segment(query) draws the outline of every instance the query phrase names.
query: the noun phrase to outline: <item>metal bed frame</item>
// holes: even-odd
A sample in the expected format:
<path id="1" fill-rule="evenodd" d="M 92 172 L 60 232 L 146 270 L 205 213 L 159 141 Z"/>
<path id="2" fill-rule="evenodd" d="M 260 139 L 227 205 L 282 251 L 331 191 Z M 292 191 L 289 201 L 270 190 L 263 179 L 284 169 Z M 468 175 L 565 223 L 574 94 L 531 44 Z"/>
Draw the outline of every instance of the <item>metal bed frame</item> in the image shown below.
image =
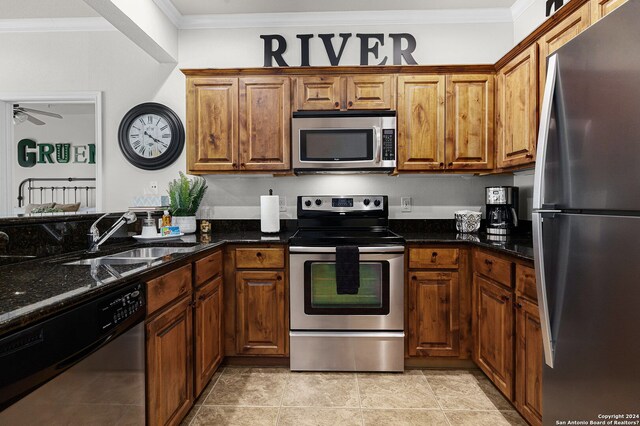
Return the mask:
<path id="1" fill-rule="evenodd" d="M 29 204 L 34 201 L 39 192 L 39 203 L 54 202 L 58 202 L 63 204 L 80 202 L 86 207 L 92 207 L 90 201 L 95 199 L 95 178 L 28 178 L 22 181 L 18 187 L 18 207 L 24 207 L 25 195 Z M 59 185 L 54 184 L 47 186 L 39 182 L 80 182 L 85 182 L 85 185 Z M 45 198 L 50 193 L 50 200 L 46 201 Z M 59 194 L 62 198 L 62 201 L 59 200 Z M 36 182 L 40 183 L 38 186 Z"/>

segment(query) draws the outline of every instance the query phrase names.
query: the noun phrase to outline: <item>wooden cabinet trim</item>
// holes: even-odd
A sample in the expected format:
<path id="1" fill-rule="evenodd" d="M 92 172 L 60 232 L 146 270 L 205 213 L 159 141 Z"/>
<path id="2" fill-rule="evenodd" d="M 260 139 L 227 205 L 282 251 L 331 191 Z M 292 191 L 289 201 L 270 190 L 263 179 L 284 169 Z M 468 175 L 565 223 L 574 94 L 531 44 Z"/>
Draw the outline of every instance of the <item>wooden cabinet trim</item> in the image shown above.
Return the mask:
<path id="1" fill-rule="evenodd" d="M 147 299 L 147 316 L 149 316 L 164 306 L 180 297 L 191 293 L 192 289 L 192 284 L 191 263 L 157 278 L 151 280 L 146 283 Z"/>

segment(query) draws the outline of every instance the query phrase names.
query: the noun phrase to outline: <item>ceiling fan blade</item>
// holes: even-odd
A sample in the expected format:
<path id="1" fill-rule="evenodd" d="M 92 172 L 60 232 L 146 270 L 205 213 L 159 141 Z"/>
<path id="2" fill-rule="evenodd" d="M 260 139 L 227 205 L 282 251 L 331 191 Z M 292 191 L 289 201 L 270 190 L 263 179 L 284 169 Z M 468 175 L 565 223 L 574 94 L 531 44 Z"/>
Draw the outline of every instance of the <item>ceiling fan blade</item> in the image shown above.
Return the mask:
<path id="1" fill-rule="evenodd" d="M 28 108 L 23 107 L 19 107 L 19 109 L 25 112 L 34 113 L 52 117 L 61 119 L 63 118 L 60 114 L 39 110 Z"/>
<path id="2" fill-rule="evenodd" d="M 32 123 L 36 125 L 43 125 L 46 123 L 36 118 L 31 115 L 24 112 L 23 113 L 27 116 L 27 120 Z"/>

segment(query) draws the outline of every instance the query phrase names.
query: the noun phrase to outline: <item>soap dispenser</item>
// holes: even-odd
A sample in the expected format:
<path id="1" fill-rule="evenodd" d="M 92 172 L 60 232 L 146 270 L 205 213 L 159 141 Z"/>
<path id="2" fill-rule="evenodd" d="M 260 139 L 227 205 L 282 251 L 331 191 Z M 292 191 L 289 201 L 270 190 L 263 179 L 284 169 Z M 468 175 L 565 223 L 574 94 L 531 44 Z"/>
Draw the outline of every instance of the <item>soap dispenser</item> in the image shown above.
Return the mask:
<path id="1" fill-rule="evenodd" d="M 154 219 L 151 216 L 151 211 L 147 211 L 147 216 L 148 217 L 143 220 L 143 226 L 141 235 L 144 237 L 156 237 L 158 234 Z"/>

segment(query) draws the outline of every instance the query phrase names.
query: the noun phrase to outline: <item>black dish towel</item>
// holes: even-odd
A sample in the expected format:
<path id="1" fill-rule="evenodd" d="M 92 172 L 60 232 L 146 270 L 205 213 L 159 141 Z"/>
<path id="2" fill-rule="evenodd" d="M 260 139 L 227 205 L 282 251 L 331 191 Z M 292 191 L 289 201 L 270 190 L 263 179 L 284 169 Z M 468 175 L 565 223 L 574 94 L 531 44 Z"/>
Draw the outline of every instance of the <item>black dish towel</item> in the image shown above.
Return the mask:
<path id="1" fill-rule="evenodd" d="M 357 246 L 336 246 L 336 276 L 337 294 L 358 294 L 358 290 L 360 285 L 359 268 L 359 250 Z"/>

